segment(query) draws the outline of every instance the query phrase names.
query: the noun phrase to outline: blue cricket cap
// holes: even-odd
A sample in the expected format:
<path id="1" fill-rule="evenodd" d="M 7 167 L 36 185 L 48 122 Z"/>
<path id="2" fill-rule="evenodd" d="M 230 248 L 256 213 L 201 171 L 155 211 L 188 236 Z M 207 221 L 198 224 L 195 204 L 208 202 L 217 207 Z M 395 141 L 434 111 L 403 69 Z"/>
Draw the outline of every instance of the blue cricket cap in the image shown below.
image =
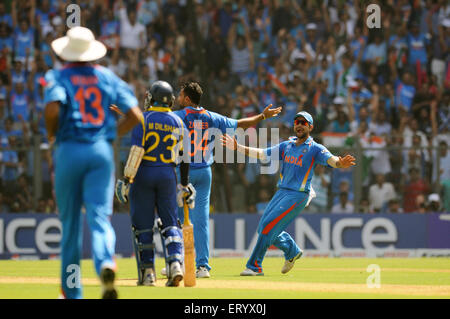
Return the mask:
<path id="1" fill-rule="evenodd" d="M 298 118 L 298 117 L 302 117 L 305 118 L 306 121 L 311 125 L 313 125 L 313 119 L 311 115 L 307 112 L 306 111 L 302 111 L 298 113 L 297 113 L 295 117 L 294 116 L 294 120 Z"/>

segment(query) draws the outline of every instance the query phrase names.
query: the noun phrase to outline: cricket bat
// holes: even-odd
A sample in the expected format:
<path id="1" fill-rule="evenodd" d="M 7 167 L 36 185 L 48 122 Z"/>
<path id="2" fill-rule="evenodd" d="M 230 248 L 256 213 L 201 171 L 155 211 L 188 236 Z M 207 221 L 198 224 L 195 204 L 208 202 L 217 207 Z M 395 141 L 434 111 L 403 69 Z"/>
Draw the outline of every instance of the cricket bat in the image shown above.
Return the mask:
<path id="1" fill-rule="evenodd" d="M 193 226 L 189 219 L 189 208 L 184 199 L 184 221 L 182 231 L 183 229 L 184 251 L 184 263 L 185 267 L 184 286 L 187 287 L 194 287 L 196 284 L 195 261 L 194 237 L 193 234 Z"/>

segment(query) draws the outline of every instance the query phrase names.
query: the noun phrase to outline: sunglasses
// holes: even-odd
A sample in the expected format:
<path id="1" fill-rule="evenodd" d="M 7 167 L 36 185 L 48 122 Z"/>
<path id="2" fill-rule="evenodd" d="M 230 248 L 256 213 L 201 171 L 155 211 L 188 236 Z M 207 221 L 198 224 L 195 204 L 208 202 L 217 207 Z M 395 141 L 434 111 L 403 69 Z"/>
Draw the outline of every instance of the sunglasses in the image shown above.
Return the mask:
<path id="1" fill-rule="evenodd" d="M 310 125 L 309 124 L 309 122 L 303 119 L 295 119 L 294 122 L 295 125 L 299 125 L 300 124 L 304 126 Z"/>

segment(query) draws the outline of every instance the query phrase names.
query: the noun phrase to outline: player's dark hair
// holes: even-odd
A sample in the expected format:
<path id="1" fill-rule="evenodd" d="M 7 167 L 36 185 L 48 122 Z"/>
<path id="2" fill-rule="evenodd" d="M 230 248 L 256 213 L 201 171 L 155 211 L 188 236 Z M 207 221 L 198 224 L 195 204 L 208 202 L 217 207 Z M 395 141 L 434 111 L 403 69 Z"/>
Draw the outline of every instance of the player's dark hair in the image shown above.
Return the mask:
<path id="1" fill-rule="evenodd" d="M 181 87 L 181 91 L 183 91 L 185 95 L 189 97 L 193 104 L 198 105 L 200 102 L 201 97 L 203 93 L 203 91 L 199 83 L 192 81 L 193 82 L 188 82 L 183 84 Z"/>

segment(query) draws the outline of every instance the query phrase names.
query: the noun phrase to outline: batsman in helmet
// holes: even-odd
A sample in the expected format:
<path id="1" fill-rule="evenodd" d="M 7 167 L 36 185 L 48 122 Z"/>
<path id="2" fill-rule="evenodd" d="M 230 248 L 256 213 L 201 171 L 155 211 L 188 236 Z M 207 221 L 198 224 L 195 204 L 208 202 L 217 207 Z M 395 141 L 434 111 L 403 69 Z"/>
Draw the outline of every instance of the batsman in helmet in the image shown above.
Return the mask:
<path id="1" fill-rule="evenodd" d="M 120 202 L 124 203 L 129 200 L 133 237 L 133 242 L 138 270 L 138 285 L 155 286 L 156 280 L 154 261 L 154 245 L 153 241 L 155 218 L 155 207 L 161 222 L 159 226 L 167 268 L 169 269 L 168 280 L 165 286 L 178 286 L 183 277 L 182 265 L 183 261 L 183 244 L 182 233 L 177 221 L 177 204 L 182 207 L 184 198 L 193 209 L 196 192 L 192 185 L 188 183 L 189 162 L 182 159 L 184 125 L 181 119 L 170 110 L 175 100 L 171 85 L 164 81 L 156 81 L 146 93 L 143 122 L 132 130 L 132 144 L 124 171 L 124 178 L 117 181 L 116 186 L 116 195 Z M 178 185 L 175 167 L 180 164 L 180 182 Z"/>

